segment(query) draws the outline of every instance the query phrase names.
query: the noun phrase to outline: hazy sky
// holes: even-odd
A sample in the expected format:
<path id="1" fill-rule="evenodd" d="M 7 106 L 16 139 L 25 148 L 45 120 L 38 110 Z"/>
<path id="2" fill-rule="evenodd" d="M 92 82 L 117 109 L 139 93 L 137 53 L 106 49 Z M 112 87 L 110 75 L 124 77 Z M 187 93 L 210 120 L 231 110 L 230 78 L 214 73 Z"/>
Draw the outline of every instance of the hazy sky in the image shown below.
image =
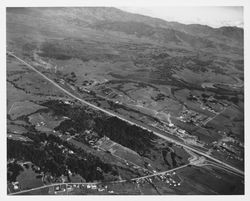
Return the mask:
<path id="1" fill-rule="evenodd" d="M 218 7 L 118 7 L 121 9 L 129 12 L 141 14 L 145 15 L 160 18 L 169 21 L 175 21 L 186 24 L 203 24 L 208 25 L 213 27 L 230 26 L 234 26 L 243 27 L 243 7 L 222 7 L 216 6 Z"/>

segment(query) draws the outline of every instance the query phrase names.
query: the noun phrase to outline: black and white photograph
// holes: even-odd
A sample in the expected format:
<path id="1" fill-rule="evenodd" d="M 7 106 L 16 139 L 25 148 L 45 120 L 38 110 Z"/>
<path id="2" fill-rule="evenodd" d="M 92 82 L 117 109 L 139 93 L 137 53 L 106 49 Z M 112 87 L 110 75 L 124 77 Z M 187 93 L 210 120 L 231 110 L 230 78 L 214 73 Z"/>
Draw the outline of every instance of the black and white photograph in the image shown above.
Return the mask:
<path id="1" fill-rule="evenodd" d="M 152 6 L 141 4 L 93 5 L 65 6 L 63 3 L 55 6 L 40 6 L 13 4 L 5 7 L 5 30 L 6 38 L 2 47 L 5 56 L 3 86 L 6 91 L 4 118 L 6 130 L 2 132 L 4 148 L 6 155 L 2 161 L 4 168 L 5 179 L 1 179 L 5 187 L 3 191 L 6 197 L 43 196 L 76 196 L 82 200 L 89 195 L 101 196 L 134 195 L 141 197 L 152 195 L 156 199 L 161 196 L 178 195 L 245 195 L 246 132 L 245 127 L 245 90 L 246 69 L 244 52 L 245 38 L 244 5 L 213 5 L 197 6 L 179 5 L 173 6 L 156 4 Z"/>

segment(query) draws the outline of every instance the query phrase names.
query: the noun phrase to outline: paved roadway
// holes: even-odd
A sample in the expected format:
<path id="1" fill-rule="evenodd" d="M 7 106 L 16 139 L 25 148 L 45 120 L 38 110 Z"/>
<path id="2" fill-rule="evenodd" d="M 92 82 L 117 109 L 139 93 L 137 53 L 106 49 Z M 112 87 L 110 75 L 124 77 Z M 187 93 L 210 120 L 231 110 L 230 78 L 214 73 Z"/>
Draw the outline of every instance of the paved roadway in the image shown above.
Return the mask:
<path id="1" fill-rule="evenodd" d="M 83 183 L 56 183 L 48 185 L 46 185 L 30 189 L 16 192 L 8 194 L 10 195 L 14 195 L 18 194 L 25 193 L 32 191 L 41 189 L 51 187 L 65 184 L 68 185 L 88 185 L 107 184 L 107 185 L 110 184 L 121 183 L 125 182 L 134 181 L 142 179 L 144 179 L 160 175 L 163 175 L 186 167 L 190 164 L 187 164 L 174 168 L 173 169 L 161 172 L 159 172 L 149 175 L 139 177 L 131 179 L 132 180 L 123 180 L 107 182 L 101 182 Z"/>
<path id="2" fill-rule="evenodd" d="M 68 91 L 39 71 L 34 67 L 15 55 L 11 52 L 7 51 L 7 53 L 15 58 L 37 73 L 52 84 L 65 93 L 69 96 L 77 100 L 82 103 L 91 107 L 97 110 L 99 110 L 111 116 L 117 117 L 121 120 L 126 122 L 132 125 L 135 125 L 143 129 L 147 130 L 151 132 L 155 135 L 161 138 L 181 146 L 194 152 L 205 157 L 218 163 L 242 175 L 244 175 L 244 171 L 243 171 L 232 166 L 205 153 L 195 149 L 195 148 L 189 146 L 164 135 L 156 131 L 152 130 L 145 125 L 139 125 L 139 124 L 125 118 L 115 113 L 102 108 L 95 105 L 84 100 L 80 98 Z"/>
<path id="3" fill-rule="evenodd" d="M 56 183 L 48 185 L 46 185 L 34 188 L 21 191 L 8 194 L 10 195 L 14 195 L 18 194 L 25 193 L 32 191 L 41 189 L 51 187 L 65 184 L 66 185 L 96 185 L 101 184 L 105 185 L 119 183 L 127 182 L 131 181 L 135 181 L 143 179 L 145 179 L 156 176 L 162 175 L 175 171 L 179 170 L 188 166 L 190 163 L 183 165 L 172 169 L 170 170 L 159 172 L 152 174 L 135 178 L 134 178 L 130 180 L 123 180 L 107 182 L 101 182 L 79 183 Z M 215 166 L 213 167 L 224 169 L 225 171 L 229 171 L 228 170 L 223 168 L 224 167 L 217 166 L 217 165 L 210 162 L 211 163 L 200 164 L 199 167 L 206 166 Z"/>
<path id="4" fill-rule="evenodd" d="M 201 167 L 202 166 L 212 166 L 219 169 L 223 169 L 225 171 L 230 172 L 230 173 L 240 177 L 244 179 L 244 175 L 239 174 L 235 172 L 220 165 L 218 165 L 218 164 L 211 161 L 206 161 L 208 162 L 203 164 L 197 165 Z"/>

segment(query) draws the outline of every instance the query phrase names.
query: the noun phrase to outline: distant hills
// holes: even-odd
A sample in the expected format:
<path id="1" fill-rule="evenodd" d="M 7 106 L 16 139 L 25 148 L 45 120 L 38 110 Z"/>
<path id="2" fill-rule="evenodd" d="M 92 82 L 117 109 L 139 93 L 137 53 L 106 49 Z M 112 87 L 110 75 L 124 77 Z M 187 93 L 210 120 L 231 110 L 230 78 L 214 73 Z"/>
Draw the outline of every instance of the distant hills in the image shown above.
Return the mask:
<path id="1" fill-rule="evenodd" d="M 119 38 L 120 37 L 124 40 L 128 39 L 135 41 L 138 39 L 152 43 L 163 45 L 171 45 L 191 49 L 202 49 L 205 51 L 213 52 L 215 50 L 222 53 L 225 51 L 241 55 L 243 54 L 243 29 L 236 27 L 228 27 L 214 28 L 207 26 L 196 24 L 186 25 L 176 22 L 168 22 L 164 20 L 136 14 L 129 13 L 116 8 L 106 7 L 79 7 L 75 8 L 7 8 L 7 31 L 10 35 L 7 37 L 11 37 L 11 31 L 14 35 L 12 27 L 18 28 L 18 33 L 22 32 L 27 35 L 29 30 L 31 34 L 44 38 L 49 36 L 58 37 L 60 36 L 67 37 L 88 37 L 92 36 L 100 39 L 104 36 L 109 38 L 110 40 Z"/>

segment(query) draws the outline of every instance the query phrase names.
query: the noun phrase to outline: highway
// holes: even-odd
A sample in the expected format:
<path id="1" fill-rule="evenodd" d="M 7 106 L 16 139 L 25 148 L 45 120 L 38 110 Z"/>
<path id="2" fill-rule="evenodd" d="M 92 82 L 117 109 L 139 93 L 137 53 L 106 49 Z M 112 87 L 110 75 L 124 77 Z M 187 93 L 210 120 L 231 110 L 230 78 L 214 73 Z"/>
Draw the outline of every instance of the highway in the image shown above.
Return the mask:
<path id="1" fill-rule="evenodd" d="M 41 189 L 55 186 L 62 185 L 96 185 L 101 184 L 105 185 L 119 183 L 134 181 L 148 178 L 160 175 L 163 175 L 186 167 L 190 164 L 187 164 L 174 168 L 173 169 L 161 172 L 159 172 L 152 174 L 135 178 L 134 178 L 130 180 L 123 180 L 107 182 L 102 182 L 80 183 L 56 183 L 48 185 L 46 185 L 30 189 L 20 191 L 8 194 L 10 195 L 14 195 L 18 194 L 25 193 L 32 191 Z"/>
<path id="2" fill-rule="evenodd" d="M 208 162 L 204 164 L 200 164 L 199 166 L 212 166 L 218 169 L 224 169 L 222 170 L 232 173 L 230 174 L 234 174 L 242 178 L 244 178 L 244 175 L 241 175 L 229 169 L 224 168 L 224 167 L 219 165 L 216 163 L 210 161 L 206 161 Z"/>
<path id="3" fill-rule="evenodd" d="M 158 172 L 151 175 L 148 175 L 132 179 L 131 178 L 132 181 L 137 180 L 144 179 L 160 175 L 163 175 L 170 172 L 176 171 L 183 168 L 187 167 L 189 164 L 190 163 L 174 168 L 173 169 L 162 172 Z"/>
<path id="4" fill-rule="evenodd" d="M 241 170 L 230 165 L 207 154 L 185 144 L 181 142 L 177 141 L 158 132 L 150 129 L 149 127 L 141 125 L 125 118 L 125 117 L 120 116 L 120 115 L 102 108 L 95 105 L 84 100 L 80 98 L 68 91 L 39 71 L 37 69 L 26 62 L 12 53 L 8 51 L 7 50 L 8 55 L 12 56 L 18 60 L 37 73 L 56 87 L 65 93 L 69 96 L 73 98 L 86 105 L 90 106 L 90 107 L 103 112 L 111 116 L 119 118 L 119 119 L 128 123 L 131 125 L 135 125 L 145 130 L 147 130 L 151 132 L 155 135 L 163 139 L 176 144 L 192 151 L 207 158 L 224 166 L 242 175 L 244 175 L 244 171 Z"/>
<path id="5" fill-rule="evenodd" d="M 56 183 L 48 185 L 46 185 L 30 189 L 20 191 L 12 193 L 9 193 L 9 195 L 15 195 L 23 193 L 27 193 L 28 192 L 45 188 L 61 185 L 96 185 L 101 184 L 105 185 L 119 183 L 134 181 L 136 181 L 153 177 L 155 176 L 164 175 L 168 173 L 182 169 L 186 167 L 192 163 L 188 163 L 188 164 L 183 165 L 172 169 L 170 170 L 159 172 L 154 173 L 149 175 L 139 177 L 131 179 L 132 180 L 123 180 L 107 182 L 93 182 L 85 183 L 87 182 L 77 183 Z M 199 164 L 198 167 L 209 166 L 213 166 L 217 168 L 222 169 L 226 171 L 228 171 L 229 170 L 222 168 L 224 167 L 217 166 L 217 165 L 210 162 L 210 163 Z"/>
<path id="6" fill-rule="evenodd" d="M 15 195 L 23 193 L 27 193 L 28 192 L 37 190 L 50 187 L 61 185 L 66 184 L 74 184 L 72 185 L 76 184 L 89 185 L 87 184 L 92 185 L 97 184 L 99 183 L 53 183 L 55 184 L 46 185 L 30 189 L 20 191 L 12 193 L 8 194 L 10 195 Z"/>

